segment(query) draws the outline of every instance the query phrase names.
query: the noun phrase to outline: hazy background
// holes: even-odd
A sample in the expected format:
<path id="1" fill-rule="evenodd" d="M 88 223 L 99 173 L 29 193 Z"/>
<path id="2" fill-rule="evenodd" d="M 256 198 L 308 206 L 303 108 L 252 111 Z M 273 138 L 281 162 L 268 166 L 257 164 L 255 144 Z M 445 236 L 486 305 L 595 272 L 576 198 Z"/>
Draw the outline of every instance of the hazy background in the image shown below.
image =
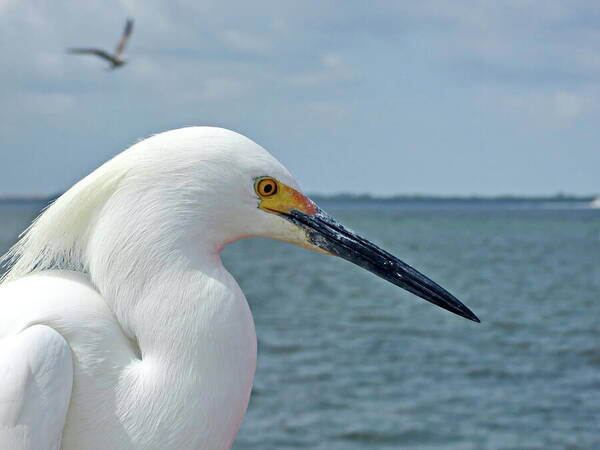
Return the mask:
<path id="1" fill-rule="evenodd" d="M 81 2 L 0 0 L 2 70 L 0 76 L 0 194 L 44 195 L 62 191 L 105 160 L 142 137 L 170 128 L 200 124 L 219 125 L 244 133 L 271 151 L 296 175 L 307 191 L 322 193 L 350 192 L 386 195 L 401 193 L 455 194 L 551 194 L 561 191 L 578 194 L 597 194 L 600 132 L 600 4 L 596 1 L 421 1 L 318 1 L 91 1 Z M 127 16 L 137 20 L 128 50 L 130 64 L 114 72 L 105 72 L 106 64 L 95 57 L 68 55 L 64 49 L 74 46 L 97 46 L 111 51 L 119 40 Z"/>

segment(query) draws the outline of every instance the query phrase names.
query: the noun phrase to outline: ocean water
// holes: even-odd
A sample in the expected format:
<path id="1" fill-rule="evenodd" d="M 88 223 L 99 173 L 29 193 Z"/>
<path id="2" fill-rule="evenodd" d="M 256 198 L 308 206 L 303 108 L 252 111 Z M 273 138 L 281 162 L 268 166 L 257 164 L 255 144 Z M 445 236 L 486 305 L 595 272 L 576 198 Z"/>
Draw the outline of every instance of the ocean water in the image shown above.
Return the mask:
<path id="1" fill-rule="evenodd" d="M 287 244 L 259 239 L 239 241 L 226 249 L 222 258 L 245 292 L 255 317 L 259 347 L 257 375 L 248 412 L 233 449 L 274 449 L 600 449 L 600 211 L 564 204 L 415 202 L 403 203 L 325 203 L 321 206 L 356 231 L 400 257 L 450 290 L 483 320 L 477 325 L 433 306 L 344 261 L 303 250 Z M 42 205 L 35 203 L 1 203 L 0 208 L 0 251 L 5 251 Z"/>

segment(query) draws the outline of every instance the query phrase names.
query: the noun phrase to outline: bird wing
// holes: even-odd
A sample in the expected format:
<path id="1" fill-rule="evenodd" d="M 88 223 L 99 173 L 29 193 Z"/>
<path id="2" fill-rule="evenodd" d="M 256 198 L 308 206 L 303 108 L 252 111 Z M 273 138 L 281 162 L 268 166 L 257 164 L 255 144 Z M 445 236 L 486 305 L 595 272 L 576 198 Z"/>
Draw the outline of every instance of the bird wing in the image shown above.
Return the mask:
<path id="1" fill-rule="evenodd" d="M 133 19 L 128 19 L 126 23 L 125 29 L 122 37 L 115 51 L 115 55 L 118 59 L 122 56 L 123 52 L 132 32 L 134 22 Z"/>
<path id="2" fill-rule="evenodd" d="M 72 48 L 67 51 L 74 54 L 86 54 L 95 55 L 107 60 L 112 63 L 115 63 L 115 57 L 104 51 L 99 49 L 89 48 Z"/>
<path id="3" fill-rule="evenodd" d="M 53 329 L 44 325 L 33 325 L 15 335 L 0 339 L 0 448 L 20 450 L 42 450 L 59 449 L 71 394 L 73 371 L 71 351 L 65 339 Z"/>

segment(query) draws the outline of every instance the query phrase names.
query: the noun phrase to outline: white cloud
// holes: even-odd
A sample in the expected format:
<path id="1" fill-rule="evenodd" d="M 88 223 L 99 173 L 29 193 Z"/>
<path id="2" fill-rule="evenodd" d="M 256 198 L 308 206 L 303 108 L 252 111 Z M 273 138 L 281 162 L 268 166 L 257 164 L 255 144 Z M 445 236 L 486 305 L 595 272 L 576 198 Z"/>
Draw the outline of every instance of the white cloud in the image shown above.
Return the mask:
<path id="1" fill-rule="evenodd" d="M 0 108 L 0 125 L 6 133 L 23 133 L 21 128 L 26 125 L 29 133 L 31 129 L 35 129 L 35 125 L 38 119 L 68 120 L 69 116 L 75 112 L 76 101 L 72 95 L 65 93 L 22 91 L 18 90 L 4 95 L 2 101 L 2 108 Z"/>
<path id="2" fill-rule="evenodd" d="M 595 113 L 591 99 L 600 97 L 594 89 L 590 90 L 581 89 L 576 91 L 571 91 L 547 89 L 539 91 L 529 91 L 509 92 L 503 89 L 494 88 L 485 90 L 483 96 L 485 109 L 500 111 L 512 119 L 523 122 L 551 128 L 559 124 L 572 122 L 587 115 Z"/>
<path id="3" fill-rule="evenodd" d="M 289 79 L 292 85 L 307 87 L 311 87 L 348 80 L 352 78 L 353 74 L 351 66 L 345 62 L 341 55 L 333 53 L 326 53 L 321 55 L 320 60 L 320 67 L 314 70 L 292 75 Z"/>
<path id="4" fill-rule="evenodd" d="M 587 100 L 582 96 L 569 92 L 559 91 L 554 94 L 553 102 L 555 114 L 559 117 L 567 119 L 575 119 L 584 113 L 587 107 Z"/>
<path id="5" fill-rule="evenodd" d="M 64 114 L 73 110 L 75 103 L 74 99 L 71 95 L 62 93 L 34 93 L 30 92 L 22 95 L 19 100 L 31 112 L 52 115 Z"/>
<path id="6" fill-rule="evenodd" d="M 256 35 L 238 30 L 231 29 L 220 32 L 219 35 L 220 39 L 231 49 L 248 53 L 262 53 L 271 49 L 272 47 L 271 43 L 267 40 Z"/>
<path id="7" fill-rule="evenodd" d="M 217 65 L 207 64 L 200 66 L 193 60 L 180 61 L 176 66 L 159 64 L 151 58 L 146 57 L 136 60 L 136 64 L 131 66 L 131 77 L 136 86 L 134 91 L 151 92 L 154 98 L 160 98 L 162 104 L 177 107 L 188 105 L 201 105 L 207 102 L 211 103 L 226 101 L 234 101 L 243 97 L 248 90 L 248 84 L 252 82 L 248 76 L 244 77 L 235 70 L 227 71 Z"/>
<path id="8" fill-rule="evenodd" d="M 338 120 L 344 119 L 349 116 L 350 111 L 348 106 L 342 103 L 330 101 L 309 101 L 306 106 L 311 113 L 317 114 L 323 117 L 330 119 L 334 118 Z"/>

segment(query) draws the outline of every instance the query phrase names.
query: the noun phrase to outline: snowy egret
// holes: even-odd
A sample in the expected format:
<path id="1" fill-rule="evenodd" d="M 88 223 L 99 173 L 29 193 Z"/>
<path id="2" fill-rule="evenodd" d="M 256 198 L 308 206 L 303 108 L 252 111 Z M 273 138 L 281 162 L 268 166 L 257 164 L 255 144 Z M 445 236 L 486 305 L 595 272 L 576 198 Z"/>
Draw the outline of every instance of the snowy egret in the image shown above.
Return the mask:
<path id="1" fill-rule="evenodd" d="M 263 148 L 236 132 L 210 127 L 192 127 L 162 133 L 135 144 L 78 182 L 42 213 L 7 255 L 9 267 L 0 290 L 0 448 L 18 449 L 229 449 L 238 431 L 248 403 L 256 366 L 256 337 L 252 316 L 243 293 L 218 256 L 225 245 L 245 237 L 268 237 L 346 259 L 423 298 L 461 316 L 478 322 L 477 317 L 451 294 L 409 266 L 336 222 L 301 192 L 291 174 Z"/>

